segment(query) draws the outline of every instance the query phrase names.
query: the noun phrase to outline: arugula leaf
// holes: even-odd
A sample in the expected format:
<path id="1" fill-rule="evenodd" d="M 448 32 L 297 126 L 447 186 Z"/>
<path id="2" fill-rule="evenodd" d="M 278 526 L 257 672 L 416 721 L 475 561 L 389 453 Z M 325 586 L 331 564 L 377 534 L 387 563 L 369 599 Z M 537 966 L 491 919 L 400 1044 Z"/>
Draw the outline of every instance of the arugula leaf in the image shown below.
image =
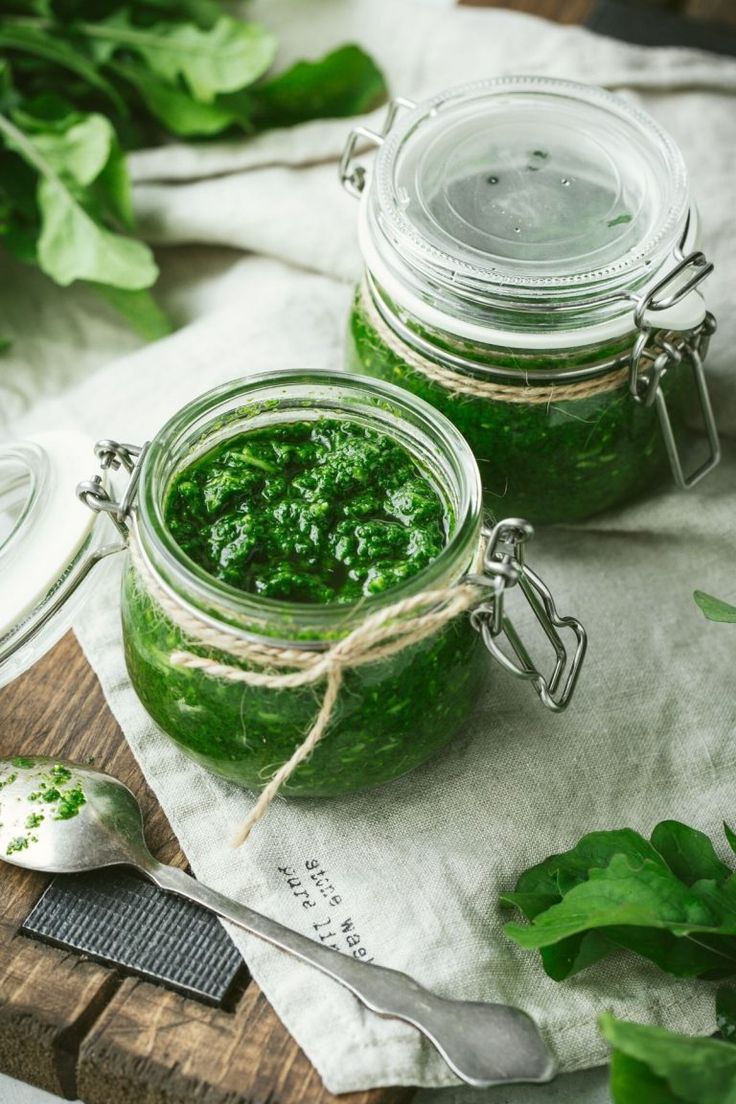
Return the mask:
<path id="1" fill-rule="evenodd" d="M 614 1051 L 611 1058 L 609 1085 L 613 1104 L 658 1104 L 683 1104 L 683 1098 L 674 1094 L 663 1079 L 657 1076 L 645 1063 L 630 1057 L 621 1051 Z"/>
<path id="2" fill-rule="evenodd" d="M 27 134 L 4 116 L 0 116 L 0 131 L 7 145 L 40 174 L 37 199 L 41 223 L 36 248 L 38 266 L 63 287 L 78 279 L 103 282 L 119 288 L 138 289 L 148 287 L 155 282 L 158 271 L 149 248 L 140 242 L 110 230 L 85 209 L 73 184 L 82 186 L 90 183 L 107 166 L 111 145 L 110 135 L 100 144 L 100 128 L 94 123 L 94 116 L 72 127 L 63 135 Z M 79 141 L 79 127 L 87 137 L 87 144 Z"/>
<path id="3" fill-rule="evenodd" d="M 27 126 L 36 129 L 33 138 L 35 146 L 51 169 L 63 177 L 87 189 L 94 183 L 95 187 L 88 192 L 88 202 L 94 201 L 121 223 L 127 229 L 132 230 L 134 221 L 131 189 L 123 154 L 110 121 L 104 115 L 72 112 L 57 120 L 51 129 L 43 120 L 40 128 L 38 118 L 31 113 L 14 113 L 14 122 L 25 121 Z"/>
<path id="4" fill-rule="evenodd" d="M 39 186 L 38 198 L 42 216 L 42 227 L 38 242 L 38 263 L 43 270 L 62 286 L 67 286 L 78 279 L 96 281 L 120 288 L 132 290 L 150 287 L 158 277 L 158 269 L 149 248 L 143 243 L 108 230 L 93 220 L 59 179 L 43 179 Z"/>
<path id="5" fill-rule="evenodd" d="M 151 113 L 171 132 L 181 137 L 207 136 L 219 133 L 236 122 L 236 116 L 231 109 L 217 101 L 210 103 L 203 103 L 195 99 L 185 88 L 169 84 L 144 66 L 129 62 L 115 63 L 115 71 L 131 83 Z"/>
<path id="6" fill-rule="evenodd" d="M 114 132 L 109 120 L 98 114 L 91 114 L 85 117 L 80 116 L 68 121 L 69 125 L 63 130 L 43 130 L 33 135 L 33 143 L 48 165 L 57 173 L 67 175 L 83 186 L 89 185 L 99 176 L 109 159 Z"/>
<path id="7" fill-rule="evenodd" d="M 170 322 L 147 291 L 158 273 L 149 247 L 135 239 L 131 191 L 123 150 L 160 139 L 160 130 L 185 138 L 213 136 L 235 128 L 250 133 L 267 126 L 285 126 L 321 115 L 339 117 L 370 109 L 385 96 L 385 81 L 372 60 L 356 44 L 340 47 L 319 60 L 298 62 L 285 72 L 266 78 L 277 48 L 273 33 L 258 23 L 232 18 L 223 0 L 7 0 L 0 17 L 0 93 L 0 236 L 6 249 L 24 262 L 37 264 L 58 283 L 87 282 L 146 337 L 159 337 L 170 331 Z"/>
<path id="8" fill-rule="evenodd" d="M 704 614 L 707 619 L 718 622 L 736 623 L 736 607 L 714 597 L 704 592 L 697 590 L 693 593 L 695 601 Z"/>
<path id="9" fill-rule="evenodd" d="M 258 128 L 289 126 L 316 118 L 345 117 L 370 111 L 384 100 L 387 92 L 385 78 L 371 57 L 355 44 L 349 44 L 332 51 L 317 61 L 299 61 L 289 69 L 248 92 L 252 120 Z"/>
<path id="10" fill-rule="evenodd" d="M 563 980 L 620 947 L 634 951 L 675 976 L 736 977 L 736 875 L 718 857 L 708 836 L 676 821 L 664 821 L 655 828 L 650 842 L 629 829 L 586 835 L 570 852 L 553 856 L 520 876 L 515 893 L 503 893 L 501 902 L 519 907 L 531 924 L 507 923 L 505 932 L 522 947 L 541 950 L 544 969 L 554 980 Z"/>
<path id="11" fill-rule="evenodd" d="M 651 843 L 669 868 L 681 881 L 690 886 L 702 879 L 713 879 L 720 883 L 732 875 L 731 869 L 718 858 L 712 843 L 707 835 L 675 820 L 667 820 L 659 823 L 652 832 Z"/>
<path id="12" fill-rule="evenodd" d="M 213 26 L 206 30 L 189 23 L 161 23 L 142 28 L 130 22 L 125 8 L 108 20 L 95 24 L 78 24 L 78 32 L 108 44 L 105 53 L 97 55 L 102 60 L 116 48 L 122 47 L 142 57 L 153 72 L 175 86 L 181 76 L 196 99 L 204 103 L 211 103 L 217 93 L 234 91 L 252 83 L 265 73 L 275 59 L 276 39 L 263 25 L 252 22 L 243 22 L 222 14 Z"/>
<path id="13" fill-rule="evenodd" d="M 626 855 L 635 864 L 646 860 L 659 861 L 659 856 L 655 849 L 637 833 L 629 829 L 617 831 L 589 833 L 583 837 L 571 851 L 554 855 L 520 875 L 515 893 L 503 893 L 501 902 L 518 908 L 530 921 L 562 899 L 565 892 L 586 880 L 591 868 L 607 865 L 615 854 Z M 613 951 L 615 947 L 605 933 L 593 930 L 572 933 L 565 938 L 539 948 L 545 972 L 555 980 L 561 980 L 593 964 Z"/>
<path id="14" fill-rule="evenodd" d="M 605 1014 L 598 1019 L 601 1032 L 614 1049 L 611 1067 L 611 1091 L 614 1104 L 700 1104 L 732 1104 L 736 1097 L 736 1048 L 730 1043 L 715 1039 L 681 1035 L 659 1027 L 619 1020 L 610 1014 Z"/>
<path id="15" fill-rule="evenodd" d="M 60 38 L 35 27 L 24 24 L 14 24 L 0 21 L 0 48 L 32 54 L 52 64 L 69 70 L 81 78 L 94 89 L 102 92 L 110 100 L 121 115 L 127 114 L 126 104 L 114 86 L 100 74 L 98 68 L 80 52 Z"/>

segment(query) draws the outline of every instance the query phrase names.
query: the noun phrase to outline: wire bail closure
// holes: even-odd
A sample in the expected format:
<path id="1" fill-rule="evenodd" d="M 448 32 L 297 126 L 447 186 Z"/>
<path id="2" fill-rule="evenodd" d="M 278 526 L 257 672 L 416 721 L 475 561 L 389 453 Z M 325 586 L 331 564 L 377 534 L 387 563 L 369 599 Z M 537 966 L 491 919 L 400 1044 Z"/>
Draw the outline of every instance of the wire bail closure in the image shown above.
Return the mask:
<path id="1" fill-rule="evenodd" d="M 352 163 L 357 143 L 362 142 L 377 148 L 382 145 L 401 110 L 412 110 L 417 106 L 415 102 L 403 97 L 396 97 L 390 101 L 382 129 L 380 133 L 363 126 L 357 126 L 351 129 L 343 151 L 339 165 L 339 177 L 342 185 L 354 198 L 359 198 L 364 189 L 366 181 L 366 166 Z"/>
<path id="2" fill-rule="evenodd" d="M 128 518 L 136 495 L 141 468 L 141 463 L 149 446 L 149 441 L 142 446 L 121 443 L 105 438 L 95 445 L 95 454 L 103 471 L 124 469 L 130 476 L 120 503 L 113 499 L 101 475 L 95 475 L 91 479 L 79 483 L 76 489 L 77 497 L 90 509 L 94 512 L 107 514 L 125 541 L 128 536 Z"/>
<path id="3" fill-rule="evenodd" d="M 486 648 L 501 666 L 513 676 L 531 682 L 545 707 L 556 713 L 562 712 L 570 702 L 587 648 L 587 634 L 581 622 L 571 616 L 560 617 L 551 592 L 541 579 L 525 562 L 525 545 L 533 536 L 534 530 L 528 521 L 518 518 L 507 518 L 482 531 L 487 540 L 480 574 L 468 576 L 468 580 L 492 589 L 490 599 L 474 609 L 470 615 L 471 624 L 481 635 Z M 554 651 L 555 661 L 551 676 L 547 678 L 535 665 L 504 609 L 506 590 L 518 585 Z M 570 629 L 575 637 L 575 649 L 571 655 L 557 629 Z M 513 659 L 499 646 L 504 638 L 513 652 Z"/>
<path id="4" fill-rule="evenodd" d="M 673 308 L 695 290 L 713 271 L 714 266 L 700 250 L 682 257 L 673 269 L 638 301 L 634 316 L 638 334 L 631 357 L 630 393 L 636 402 L 646 407 L 655 406 L 674 480 L 679 489 L 689 490 L 714 469 L 720 461 L 721 452 L 719 437 L 704 371 L 703 363 L 711 337 L 716 330 L 716 319 L 708 310 L 701 324 L 695 328 L 680 332 L 659 328 L 651 324 L 651 316 Z M 666 373 L 684 362 L 690 365 L 694 377 L 700 410 L 708 442 L 709 454 L 700 466 L 686 476 L 673 429 L 666 398 L 661 385 Z"/>

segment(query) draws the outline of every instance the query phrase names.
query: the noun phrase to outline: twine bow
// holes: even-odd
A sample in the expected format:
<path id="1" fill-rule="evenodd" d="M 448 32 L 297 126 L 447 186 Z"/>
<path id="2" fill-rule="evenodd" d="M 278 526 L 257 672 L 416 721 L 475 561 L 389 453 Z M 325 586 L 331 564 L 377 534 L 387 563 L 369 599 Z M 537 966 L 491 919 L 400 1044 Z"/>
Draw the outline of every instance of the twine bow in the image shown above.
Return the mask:
<path id="1" fill-rule="evenodd" d="M 534 386 L 528 384 L 520 371 L 518 383 L 504 384 L 456 371 L 424 356 L 404 342 L 390 327 L 379 312 L 365 279 L 359 292 L 361 310 L 382 343 L 402 362 L 419 374 L 453 394 L 513 404 L 544 404 L 583 399 L 615 390 L 629 383 L 631 369 L 628 359 L 595 377 L 570 383 L 555 382 Z"/>

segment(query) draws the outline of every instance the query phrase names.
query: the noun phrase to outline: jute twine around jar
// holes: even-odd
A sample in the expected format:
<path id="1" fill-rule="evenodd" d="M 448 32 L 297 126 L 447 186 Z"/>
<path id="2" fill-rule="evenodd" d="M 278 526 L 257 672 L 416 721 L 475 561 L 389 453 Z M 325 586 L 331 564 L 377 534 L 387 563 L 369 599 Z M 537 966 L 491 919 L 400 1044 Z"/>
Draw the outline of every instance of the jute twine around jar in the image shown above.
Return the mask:
<path id="1" fill-rule="evenodd" d="M 401 339 L 390 327 L 379 312 L 366 281 L 361 283 L 360 296 L 361 309 L 382 343 L 401 361 L 412 369 L 451 393 L 512 404 L 542 404 L 588 398 L 618 389 L 627 383 L 630 377 L 630 364 L 625 362 L 593 378 L 571 383 L 550 383 L 540 386 L 532 386 L 525 383 L 523 373 L 519 371 L 519 384 L 504 384 L 458 372 L 424 356 Z"/>
<path id="2" fill-rule="evenodd" d="M 262 819 L 282 787 L 323 738 L 329 727 L 346 671 L 386 659 L 405 649 L 426 639 L 482 601 L 487 592 L 480 584 L 468 581 L 440 589 L 428 590 L 400 600 L 369 615 L 346 636 L 318 651 L 269 645 L 216 627 L 182 604 L 162 586 L 149 567 L 134 527 L 130 535 L 130 555 L 140 585 L 146 594 L 179 629 L 193 647 L 216 650 L 228 659 L 218 660 L 187 650 L 174 650 L 168 658 L 173 667 L 198 671 L 212 679 L 275 690 L 295 689 L 325 681 L 325 689 L 319 710 L 305 737 L 288 760 L 274 774 L 260 794 L 250 814 L 238 829 L 232 845 L 237 848 L 246 841 L 256 823 Z M 237 660 L 257 669 L 246 669 L 227 660 Z"/>

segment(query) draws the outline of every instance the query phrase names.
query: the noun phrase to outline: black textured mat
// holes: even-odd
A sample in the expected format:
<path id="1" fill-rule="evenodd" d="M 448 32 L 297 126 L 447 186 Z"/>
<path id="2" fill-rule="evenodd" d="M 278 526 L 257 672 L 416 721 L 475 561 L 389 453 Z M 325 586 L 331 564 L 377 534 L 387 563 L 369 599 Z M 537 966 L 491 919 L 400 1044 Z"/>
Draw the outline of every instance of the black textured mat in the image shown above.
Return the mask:
<path id="1" fill-rule="evenodd" d="M 49 885 L 22 926 L 23 933 L 64 948 L 83 953 L 93 958 L 214 1005 L 221 1006 L 233 988 L 241 982 L 244 966 L 242 957 L 215 916 L 198 906 L 160 890 L 156 887 L 121 870 L 81 875 L 58 877 Z"/>
<path id="2" fill-rule="evenodd" d="M 598 0 L 585 23 L 588 28 L 598 33 L 633 43 L 655 46 L 687 46 L 727 55 L 736 55 L 736 27 L 722 22 L 697 19 L 630 0 Z"/>

